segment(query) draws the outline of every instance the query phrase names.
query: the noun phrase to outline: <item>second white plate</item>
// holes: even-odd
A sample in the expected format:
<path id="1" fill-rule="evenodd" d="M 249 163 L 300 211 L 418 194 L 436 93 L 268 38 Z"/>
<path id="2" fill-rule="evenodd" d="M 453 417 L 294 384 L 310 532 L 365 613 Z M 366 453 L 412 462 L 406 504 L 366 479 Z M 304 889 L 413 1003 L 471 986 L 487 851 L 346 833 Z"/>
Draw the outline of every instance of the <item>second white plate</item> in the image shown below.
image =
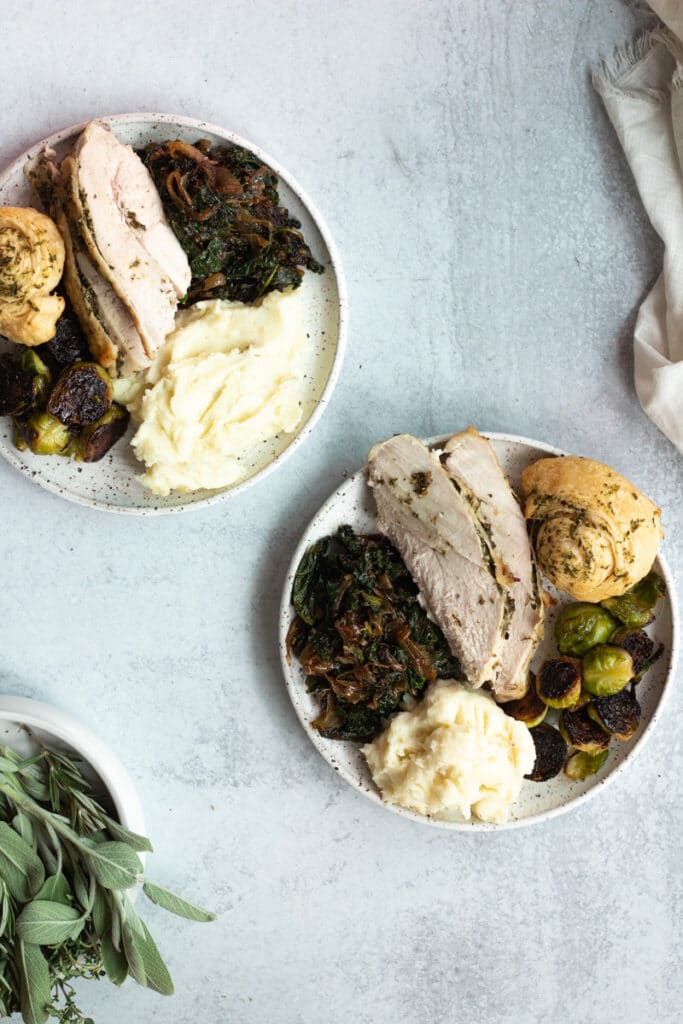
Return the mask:
<path id="1" fill-rule="evenodd" d="M 474 821 L 446 821 L 421 815 L 382 801 L 357 744 L 323 738 L 310 724 L 317 714 L 317 703 L 307 691 L 304 673 L 295 657 L 289 663 L 286 656 L 286 636 L 294 614 L 291 602 L 291 589 L 296 570 L 305 551 L 317 540 L 336 531 L 342 524 L 348 524 L 357 532 L 376 532 L 375 508 L 364 468 L 347 479 L 321 508 L 307 528 L 294 554 L 288 571 L 281 603 L 279 634 L 282 665 L 289 696 L 305 731 L 317 749 L 342 778 L 368 798 L 389 810 L 422 823 L 457 831 L 495 831 L 537 823 L 576 807 L 592 795 L 599 792 L 629 764 L 652 731 L 669 690 L 675 667 L 677 635 L 674 585 L 666 562 L 661 554 L 654 566 L 667 582 L 667 596 L 657 605 L 655 621 L 648 631 L 655 641 L 664 645 L 665 651 L 638 687 L 638 698 L 642 708 L 641 722 L 635 737 L 629 742 L 612 744 L 608 760 L 599 773 L 583 781 L 571 782 L 563 773 L 547 783 L 524 782 L 521 794 L 506 823 L 495 825 Z M 549 454 L 565 454 L 548 445 L 521 437 L 491 433 L 486 435 L 490 439 L 503 469 L 515 490 L 519 491 L 522 471 L 531 463 Z M 556 651 L 554 643 L 554 620 L 570 599 L 555 591 L 544 581 L 559 603 L 546 616 L 546 636 L 535 657 L 534 666 Z M 426 442 L 435 445 L 445 442 L 447 436 Z"/>
<path id="2" fill-rule="evenodd" d="M 65 458 L 38 456 L 16 450 L 11 418 L 0 418 L 0 455 L 42 487 L 66 499 L 87 506 L 126 514 L 147 515 L 185 511 L 214 503 L 236 495 L 274 470 L 311 432 L 330 397 L 340 371 L 345 346 L 347 301 L 345 283 L 337 248 L 320 214 L 293 177 L 258 146 L 230 132 L 199 120 L 167 114 L 141 113 L 102 117 L 120 141 L 138 147 L 150 141 L 162 141 L 171 138 L 192 142 L 206 137 L 214 144 L 234 143 L 252 151 L 279 175 L 281 203 L 299 220 L 313 254 L 326 268 L 322 275 L 307 273 L 301 286 L 307 344 L 305 349 L 301 398 L 303 417 L 296 434 L 281 434 L 246 455 L 247 474 L 244 480 L 230 488 L 161 497 L 151 494 L 137 479 L 145 468 L 135 459 L 129 443 L 132 430 L 99 462 L 87 465 Z M 81 125 L 63 130 L 35 144 L 0 175 L 0 205 L 30 206 L 38 201 L 24 175 L 25 162 L 48 145 L 63 157 L 85 126 Z M 5 341 L 5 348 L 15 349 Z"/>

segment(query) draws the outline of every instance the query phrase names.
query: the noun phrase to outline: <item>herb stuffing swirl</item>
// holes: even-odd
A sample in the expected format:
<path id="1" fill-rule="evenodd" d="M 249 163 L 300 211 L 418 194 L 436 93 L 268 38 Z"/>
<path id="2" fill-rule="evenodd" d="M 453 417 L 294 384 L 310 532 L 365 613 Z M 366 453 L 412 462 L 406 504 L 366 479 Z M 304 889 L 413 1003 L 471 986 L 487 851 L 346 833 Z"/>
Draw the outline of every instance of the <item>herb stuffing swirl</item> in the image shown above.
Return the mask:
<path id="1" fill-rule="evenodd" d="M 293 650 L 307 675 L 307 690 L 317 696 L 321 712 L 312 724 L 326 738 L 368 742 L 381 731 L 388 716 L 409 706 L 412 699 L 421 699 L 427 684 L 438 678 L 462 679 L 462 672 L 438 626 L 430 620 L 418 601 L 418 589 L 394 546 L 380 535 L 358 535 L 348 526 L 342 526 L 335 535 L 327 536 L 309 548 L 298 566 L 293 585 L 292 600 L 296 613 L 287 637 L 288 658 Z"/>

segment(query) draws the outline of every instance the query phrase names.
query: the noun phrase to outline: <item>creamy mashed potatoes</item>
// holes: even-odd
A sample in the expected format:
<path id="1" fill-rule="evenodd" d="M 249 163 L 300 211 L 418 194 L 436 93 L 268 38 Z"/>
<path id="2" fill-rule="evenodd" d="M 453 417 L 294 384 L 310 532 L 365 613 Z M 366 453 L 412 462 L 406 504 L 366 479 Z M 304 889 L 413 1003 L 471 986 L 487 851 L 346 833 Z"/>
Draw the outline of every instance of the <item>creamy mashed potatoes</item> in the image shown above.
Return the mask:
<path id="1" fill-rule="evenodd" d="M 134 402 L 133 413 L 141 422 L 132 441 L 135 454 L 147 466 L 141 482 L 156 494 L 221 488 L 235 483 L 248 473 L 250 453 L 258 446 L 282 432 L 293 432 L 301 421 L 299 357 L 304 337 L 300 296 L 295 292 L 271 292 L 258 306 L 220 300 L 203 301 L 178 314 L 175 330 L 165 341 L 148 372 L 144 393 Z"/>
<path id="2" fill-rule="evenodd" d="M 384 799 L 422 814 L 445 818 L 476 817 L 484 821 L 499 823 L 506 819 L 510 804 L 518 797 L 524 775 L 531 771 L 535 760 L 534 742 L 526 726 L 507 715 L 488 694 L 451 681 L 438 681 L 430 686 L 423 700 L 412 710 L 398 713 L 381 735 L 362 748 L 373 777 Z"/>

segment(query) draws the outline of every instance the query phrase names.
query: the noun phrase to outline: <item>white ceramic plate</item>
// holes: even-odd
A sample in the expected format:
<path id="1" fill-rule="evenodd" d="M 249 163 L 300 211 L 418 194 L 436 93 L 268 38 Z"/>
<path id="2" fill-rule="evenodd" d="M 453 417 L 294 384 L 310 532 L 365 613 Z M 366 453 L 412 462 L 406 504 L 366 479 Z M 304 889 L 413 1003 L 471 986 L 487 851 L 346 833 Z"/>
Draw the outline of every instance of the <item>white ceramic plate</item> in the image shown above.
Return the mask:
<path id="1" fill-rule="evenodd" d="M 42 457 L 18 451 L 14 445 L 11 419 L 0 417 L 0 455 L 41 486 L 66 499 L 92 507 L 122 513 L 145 515 L 186 511 L 236 495 L 274 470 L 311 432 L 330 397 L 340 371 L 345 345 L 347 304 L 345 283 L 337 248 L 319 212 L 294 179 L 263 150 L 235 134 L 205 122 L 174 115 L 151 113 L 135 113 L 102 118 L 122 142 L 137 146 L 174 137 L 192 142 L 205 137 L 216 143 L 232 142 L 249 149 L 274 170 L 279 177 L 281 201 L 300 222 L 313 254 L 326 268 L 322 275 L 306 273 L 301 287 L 307 344 L 304 360 L 302 393 L 303 419 L 296 433 L 280 435 L 248 455 L 248 476 L 235 486 L 218 491 L 161 497 L 150 494 L 136 479 L 144 468 L 137 462 L 128 443 L 132 430 L 100 462 L 89 465 L 55 457 Z M 27 160 L 49 145 L 61 156 L 68 150 L 84 126 L 80 125 L 63 130 L 35 144 L 0 175 L 0 205 L 37 205 L 37 200 L 22 171 Z M 2 343 L 9 350 L 12 344 Z"/>
<path id="2" fill-rule="evenodd" d="M 654 566 L 666 580 L 668 595 L 657 604 L 655 623 L 647 629 L 655 641 L 664 644 L 665 652 L 638 687 L 638 699 L 642 707 L 641 723 L 635 737 L 628 743 L 613 742 L 608 760 L 599 773 L 583 781 L 572 782 L 563 774 L 546 783 L 526 782 L 506 824 L 495 825 L 474 821 L 445 821 L 421 815 L 382 801 L 356 743 L 324 739 L 310 724 L 317 714 L 317 703 L 306 691 L 304 674 L 296 658 L 289 664 L 286 657 L 286 635 L 294 614 L 291 602 L 291 588 L 300 559 L 309 546 L 322 537 L 334 533 L 341 524 L 349 524 L 358 532 L 376 532 L 374 501 L 366 482 L 366 472 L 363 468 L 346 480 L 325 503 L 307 528 L 293 556 L 287 575 L 281 605 L 279 635 L 282 666 L 289 695 L 305 731 L 320 753 L 343 778 L 367 797 L 383 807 L 419 822 L 447 829 L 463 831 L 495 831 L 537 823 L 576 807 L 592 795 L 599 792 L 631 762 L 650 734 L 660 714 L 675 672 L 677 629 L 674 583 L 664 558 L 660 556 Z M 494 433 L 488 434 L 498 458 L 513 487 L 519 491 L 522 470 L 531 463 L 549 454 L 564 454 L 556 448 L 520 437 Z M 533 660 L 535 666 L 556 651 L 554 643 L 554 619 L 569 599 L 544 582 L 558 600 L 558 605 L 549 611 L 546 620 L 546 637 Z M 447 440 L 447 436 L 426 442 L 437 446 Z"/>

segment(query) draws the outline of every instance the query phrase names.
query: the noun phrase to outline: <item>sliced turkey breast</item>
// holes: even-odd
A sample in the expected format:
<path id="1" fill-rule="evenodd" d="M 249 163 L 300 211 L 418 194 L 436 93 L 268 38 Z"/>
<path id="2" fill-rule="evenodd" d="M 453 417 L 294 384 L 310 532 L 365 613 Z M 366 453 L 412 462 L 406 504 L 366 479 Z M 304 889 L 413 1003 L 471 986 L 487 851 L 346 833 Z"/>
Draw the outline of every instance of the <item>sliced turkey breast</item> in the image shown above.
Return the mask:
<path id="1" fill-rule="evenodd" d="M 148 357 L 152 357 L 173 328 L 178 299 L 188 289 L 191 275 L 187 259 L 166 220 L 159 196 L 149 173 L 131 147 L 120 143 L 106 126 L 98 122 L 92 122 L 85 127 L 74 148 L 73 155 L 63 161 L 61 169 L 79 218 L 79 228 L 92 263 L 129 309 Z"/>
<path id="2" fill-rule="evenodd" d="M 55 219 L 65 244 L 66 257 L 65 261 L 64 284 L 71 303 L 83 327 L 92 355 L 106 368 L 128 374 L 147 367 L 150 361 L 146 354 L 131 314 L 108 282 L 97 271 L 88 255 L 78 229 L 78 212 L 68 194 L 56 160 L 56 153 L 48 148 L 26 166 L 26 174 L 36 189 L 44 205 Z"/>
<path id="3" fill-rule="evenodd" d="M 419 588 L 431 615 L 441 628 L 453 653 L 460 661 L 464 673 L 472 686 L 480 686 L 492 677 L 498 660 L 505 615 L 505 592 L 496 580 L 489 550 L 469 507 L 443 469 L 437 456 L 411 435 L 399 435 L 374 446 L 368 457 L 369 483 L 377 505 L 378 527 L 396 546 Z"/>
<path id="4" fill-rule="evenodd" d="M 448 440 L 441 457 L 441 463 L 458 488 L 467 491 L 476 508 L 478 517 L 488 535 L 491 547 L 510 587 L 512 606 L 506 629 L 507 636 L 491 678 L 492 687 L 498 700 L 505 701 L 523 696 L 528 686 L 528 667 L 544 632 L 544 614 L 540 583 L 522 510 L 502 470 L 490 443 L 472 427 Z"/>

